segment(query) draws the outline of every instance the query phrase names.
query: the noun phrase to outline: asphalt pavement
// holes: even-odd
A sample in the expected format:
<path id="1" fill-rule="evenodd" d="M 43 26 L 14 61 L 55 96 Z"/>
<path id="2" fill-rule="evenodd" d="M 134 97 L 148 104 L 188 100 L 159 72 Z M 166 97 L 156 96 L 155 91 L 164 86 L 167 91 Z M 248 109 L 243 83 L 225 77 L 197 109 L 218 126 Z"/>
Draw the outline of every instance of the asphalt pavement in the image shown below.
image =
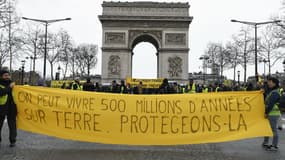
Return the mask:
<path id="1" fill-rule="evenodd" d="M 0 146 L 0 160 L 251 160 L 255 159 L 262 160 L 285 160 L 285 130 L 279 131 L 280 139 L 279 151 L 275 152 L 263 150 L 265 149 L 260 146 L 264 138 L 255 138 L 243 140 L 221 143 L 187 145 L 167 146 L 138 146 L 116 145 L 112 145 L 65 140 L 18 130 L 18 134 L 16 147 L 12 148 L 9 147 L 7 122 L 5 123 L 2 132 L 2 142 Z"/>

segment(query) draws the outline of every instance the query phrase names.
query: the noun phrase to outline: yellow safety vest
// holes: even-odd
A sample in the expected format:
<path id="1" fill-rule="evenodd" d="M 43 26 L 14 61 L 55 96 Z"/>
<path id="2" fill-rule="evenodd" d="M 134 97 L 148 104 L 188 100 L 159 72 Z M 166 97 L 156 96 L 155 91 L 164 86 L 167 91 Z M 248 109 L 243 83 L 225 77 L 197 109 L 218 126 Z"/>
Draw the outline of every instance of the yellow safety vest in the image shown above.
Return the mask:
<path id="1" fill-rule="evenodd" d="M 202 92 L 204 93 L 208 93 L 208 88 L 207 87 L 203 89 Z"/>
<path id="2" fill-rule="evenodd" d="M 270 116 L 280 116 L 281 114 L 281 113 L 278 106 L 278 103 L 279 102 L 275 103 L 272 109 L 269 113 Z M 269 100 L 273 92 L 275 92 L 279 94 L 278 90 L 274 90 L 270 92 L 270 93 L 266 98 L 266 102 Z"/>
<path id="3" fill-rule="evenodd" d="M 185 93 L 185 87 L 182 87 L 182 93 Z"/>
<path id="4" fill-rule="evenodd" d="M 215 92 L 219 92 L 217 91 L 221 88 L 220 87 L 216 87 Z"/>
<path id="5" fill-rule="evenodd" d="M 280 96 L 283 94 L 284 90 L 283 88 L 280 88 L 279 91 Z"/>
<path id="6" fill-rule="evenodd" d="M 189 88 L 188 93 L 196 93 L 196 87 L 194 82 L 192 85 L 191 91 L 190 88 L 190 84 L 188 84 L 188 90 Z"/>
<path id="7" fill-rule="evenodd" d="M 121 86 L 121 91 L 120 92 L 121 94 L 124 93 L 124 86 Z"/>
<path id="8" fill-rule="evenodd" d="M 7 103 L 8 95 L 7 93 L 6 95 L 0 96 L 0 105 L 5 105 Z M 0 85 L 0 88 L 3 88 L 4 90 L 5 86 L 1 85 Z"/>
<path id="9" fill-rule="evenodd" d="M 80 86 L 78 83 L 74 83 L 77 85 L 77 89 L 76 90 L 82 90 L 81 84 Z M 75 90 L 74 87 L 73 88 L 74 84 L 72 84 L 72 88 L 71 86 L 72 90 Z"/>

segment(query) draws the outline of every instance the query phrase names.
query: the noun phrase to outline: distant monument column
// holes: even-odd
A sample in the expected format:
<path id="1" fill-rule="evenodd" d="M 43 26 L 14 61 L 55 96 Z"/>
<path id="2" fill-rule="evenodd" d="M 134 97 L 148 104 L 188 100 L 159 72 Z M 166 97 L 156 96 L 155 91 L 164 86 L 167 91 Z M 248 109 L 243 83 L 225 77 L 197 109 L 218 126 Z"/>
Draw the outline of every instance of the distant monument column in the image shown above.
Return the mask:
<path id="1" fill-rule="evenodd" d="M 132 76 L 132 60 L 133 50 L 136 45 L 142 42 L 148 42 L 154 45 L 158 51 L 157 56 L 158 71 L 157 72 L 159 78 L 161 77 L 180 82 L 187 82 L 188 76 L 188 55 L 189 49 L 188 42 L 189 36 L 188 38 L 189 25 L 194 17 L 189 17 L 189 9 L 190 7 L 188 3 L 169 3 L 147 2 L 102 2 L 103 14 L 99 16 L 102 26 L 102 82 L 110 82 L 113 80 L 120 80 Z M 142 59 L 147 65 L 147 59 Z"/>

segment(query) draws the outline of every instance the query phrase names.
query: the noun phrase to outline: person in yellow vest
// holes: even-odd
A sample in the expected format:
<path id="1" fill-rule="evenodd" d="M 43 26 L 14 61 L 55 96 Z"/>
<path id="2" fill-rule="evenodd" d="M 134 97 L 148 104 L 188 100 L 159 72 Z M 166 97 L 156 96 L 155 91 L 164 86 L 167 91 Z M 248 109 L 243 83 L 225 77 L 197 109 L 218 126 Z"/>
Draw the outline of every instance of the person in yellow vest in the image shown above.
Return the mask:
<path id="1" fill-rule="evenodd" d="M 1 70 L 0 73 L 0 143 L 1 141 L 1 132 L 5 118 L 7 117 L 8 125 L 9 129 L 9 133 L 10 147 L 14 147 L 16 142 L 17 131 L 16 126 L 16 120 L 17 110 L 16 105 L 13 98 L 12 93 L 13 88 L 15 84 L 15 83 L 11 81 L 9 72 L 4 70 Z"/>
<path id="2" fill-rule="evenodd" d="M 222 90 L 220 86 L 222 85 L 218 83 L 215 83 L 214 89 L 216 89 L 213 91 L 218 92 L 222 91 Z"/>
<path id="3" fill-rule="evenodd" d="M 269 145 L 269 137 L 264 137 L 264 140 L 262 144 L 267 150 L 276 151 L 278 150 L 278 133 L 277 126 L 279 118 L 281 114 L 281 113 L 278 107 L 278 103 L 280 98 L 279 89 L 279 80 L 273 77 L 272 77 L 270 78 L 269 78 L 267 83 L 270 91 L 268 95 L 266 96 L 265 103 L 266 108 L 265 111 L 265 118 L 267 118 L 269 120 L 273 135 L 272 145 Z"/>
<path id="4" fill-rule="evenodd" d="M 208 87 L 204 85 L 203 85 L 202 89 L 202 93 L 208 93 L 209 91 Z"/>
<path id="5" fill-rule="evenodd" d="M 127 93 L 126 84 L 125 86 L 125 81 L 123 80 L 121 80 L 120 89 L 120 93 L 122 94 L 125 93 L 123 94 Z"/>
<path id="6" fill-rule="evenodd" d="M 181 92 L 180 89 L 181 91 L 179 84 L 178 86 L 177 82 L 174 82 L 173 85 L 173 89 L 174 93 L 181 93 Z"/>
<path id="7" fill-rule="evenodd" d="M 76 78 L 75 78 L 74 82 L 72 84 L 71 89 L 74 90 L 82 90 L 82 87 L 80 83 L 80 78 L 78 77 Z"/>
<path id="8" fill-rule="evenodd" d="M 281 86 L 279 89 L 279 94 L 282 95 L 284 91 L 284 90 Z"/>
<path id="9" fill-rule="evenodd" d="M 196 85 L 193 80 L 194 79 L 189 79 L 189 82 L 187 86 L 186 87 L 185 92 L 188 93 L 196 93 Z"/>
<path id="10" fill-rule="evenodd" d="M 279 101 L 279 109 L 281 113 L 281 115 L 283 114 L 284 116 L 285 110 L 284 110 L 285 108 L 285 102 L 284 104 L 285 100 L 284 94 L 284 90 L 281 86 L 279 89 L 280 100 Z M 283 118 L 282 118 L 283 116 L 280 116 L 278 123 L 278 128 L 279 130 L 283 130 L 283 126 L 284 122 L 283 123 Z"/>
<path id="11" fill-rule="evenodd" d="M 63 82 L 63 83 L 60 88 L 62 89 L 66 89 L 67 87 L 66 86 L 66 82 Z"/>

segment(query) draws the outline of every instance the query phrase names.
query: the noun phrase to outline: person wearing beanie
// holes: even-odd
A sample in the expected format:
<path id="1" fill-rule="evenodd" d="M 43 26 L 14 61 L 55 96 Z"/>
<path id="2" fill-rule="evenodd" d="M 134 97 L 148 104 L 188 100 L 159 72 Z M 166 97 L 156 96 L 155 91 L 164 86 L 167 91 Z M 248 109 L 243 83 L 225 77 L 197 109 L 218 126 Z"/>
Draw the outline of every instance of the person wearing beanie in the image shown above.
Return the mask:
<path id="1" fill-rule="evenodd" d="M 14 102 L 12 94 L 12 90 L 15 84 L 15 83 L 11 81 L 9 72 L 5 70 L 0 70 L 0 143 L 1 141 L 1 132 L 5 118 L 7 117 L 8 125 L 9 129 L 9 133 L 10 147 L 14 147 L 16 142 L 17 131 L 16 126 L 16 120 L 17 110 L 16 105 Z"/>
<path id="2" fill-rule="evenodd" d="M 278 132 L 277 127 L 278 121 L 281 115 L 281 113 L 279 109 L 278 104 L 280 98 L 279 89 L 279 80 L 273 77 L 270 77 L 268 80 L 267 84 L 269 89 L 269 93 L 266 97 L 265 102 L 265 119 L 266 117 L 269 121 L 273 134 L 273 136 L 272 145 L 269 145 L 269 137 L 264 137 L 263 145 L 267 150 L 276 151 L 278 150 Z"/>

